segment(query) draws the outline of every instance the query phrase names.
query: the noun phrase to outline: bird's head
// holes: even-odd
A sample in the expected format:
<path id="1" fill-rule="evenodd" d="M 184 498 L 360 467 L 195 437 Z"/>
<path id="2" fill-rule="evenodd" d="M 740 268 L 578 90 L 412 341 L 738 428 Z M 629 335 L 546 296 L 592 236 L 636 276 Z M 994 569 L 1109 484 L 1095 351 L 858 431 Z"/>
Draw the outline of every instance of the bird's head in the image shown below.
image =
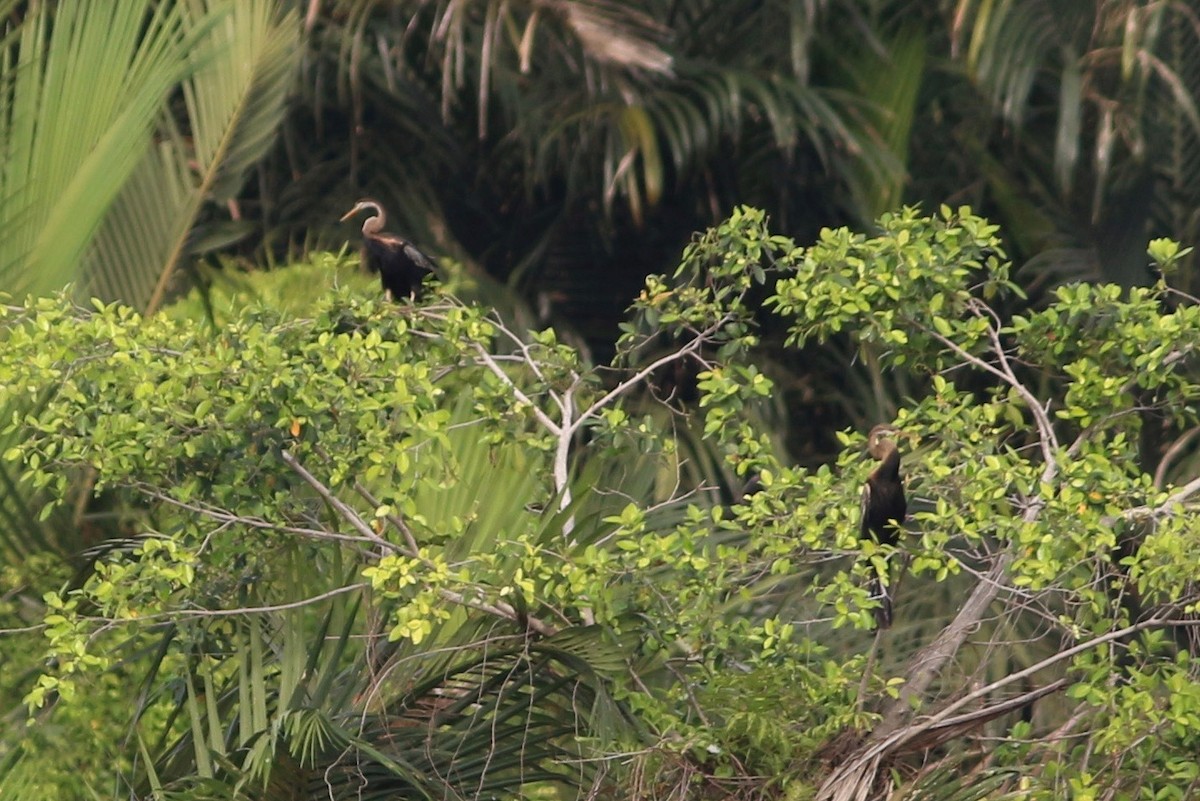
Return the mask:
<path id="1" fill-rule="evenodd" d="M 378 202 L 368 199 L 363 199 L 356 202 L 353 208 L 343 215 L 339 221 L 344 222 L 361 211 L 370 210 L 374 211 L 376 216 L 382 216 L 382 209 Z"/>
<path id="2" fill-rule="evenodd" d="M 903 436 L 911 437 L 912 436 L 890 424 L 880 424 L 873 427 L 868 434 L 867 443 L 867 451 L 874 459 L 882 459 L 891 451 L 897 448 L 896 442 L 898 437 Z"/>

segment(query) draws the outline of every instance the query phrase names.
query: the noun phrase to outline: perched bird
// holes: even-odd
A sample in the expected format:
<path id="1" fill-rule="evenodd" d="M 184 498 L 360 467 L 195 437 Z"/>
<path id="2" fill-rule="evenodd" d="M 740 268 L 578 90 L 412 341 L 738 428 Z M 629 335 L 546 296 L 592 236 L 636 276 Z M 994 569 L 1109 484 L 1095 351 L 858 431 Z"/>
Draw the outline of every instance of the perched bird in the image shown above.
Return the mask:
<path id="1" fill-rule="evenodd" d="M 869 476 L 863 488 L 861 503 L 861 538 L 871 537 L 880 544 L 895 545 L 899 539 L 907 508 L 903 482 L 900 472 L 900 453 L 894 437 L 901 431 L 889 425 L 876 425 L 868 435 L 868 454 L 881 462 Z M 875 612 L 877 629 L 889 628 L 892 622 L 892 603 L 886 584 L 886 576 L 877 575 L 872 584 L 871 593 L 880 603 Z"/>
<path id="2" fill-rule="evenodd" d="M 379 273 L 382 285 L 389 299 L 411 298 L 415 300 L 420 296 L 424 275 L 435 270 L 431 260 L 410 242 L 399 236 L 381 231 L 386 221 L 386 214 L 379 202 L 369 199 L 358 200 L 353 208 L 342 217 L 343 222 L 361 211 L 373 210 L 374 214 L 365 220 L 362 227 L 363 240 L 362 259 L 370 271 Z"/>

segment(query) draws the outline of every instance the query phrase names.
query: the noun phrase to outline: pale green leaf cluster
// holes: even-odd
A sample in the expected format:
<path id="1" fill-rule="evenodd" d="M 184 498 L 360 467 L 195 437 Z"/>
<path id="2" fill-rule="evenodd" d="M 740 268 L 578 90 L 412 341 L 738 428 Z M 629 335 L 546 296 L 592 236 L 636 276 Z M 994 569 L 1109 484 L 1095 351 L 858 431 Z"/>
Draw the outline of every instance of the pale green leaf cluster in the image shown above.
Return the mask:
<path id="1" fill-rule="evenodd" d="M 792 255 L 795 272 L 779 282 L 769 304 L 790 322 L 790 342 L 800 345 L 845 331 L 851 331 L 860 342 L 880 344 L 887 364 L 938 368 L 947 362 L 940 357 L 946 349 L 943 339 L 952 336 L 964 350 L 975 350 L 984 334 L 984 322 L 968 312 L 974 297 L 992 298 L 1001 291 L 1018 292 L 1010 281 L 997 227 L 976 216 L 966 207 L 956 210 L 943 206 L 937 216 L 923 216 L 914 207 L 881 216 L 876 236 L 839 229 L 823 229 L 816 244 Z"/>
<path id="2" fill-rule="evenodd" d="M 262 651 L 279 614 L 300 634 L 323 630 L 319 609 L 338 614 L 349 672 L 338 685 L 413 705 L 450 704 L 468 719 L 479 692 L 504 706 L 508 672 L 528 663 L 533 696 L 554 704 L 568 685 L 639 725 L 605 737 L 585 713 L 554 708 L 544 714 L 574 726 L 590 749 L 637 748 L 636 769 L 687 783 L 680 759 L 718 784 L 765 776 L 793 793 L 811 792 L 829 749 L 890 716 L 904 725 L 983 698 L 981 684 L 1003 699 L 1024 667 L 1034 687 L 1062 681 L 1029 723 L 997 718 L 998 766 L 1019 771 L 1031 798 L 1051 798 L 1063 786 L 1132 786 L 1131 763 L 1163 786 L 1195 769 L 1198 668 L 1183 639 L 1196 608 L 1194 486 L 1171 487 L 1147 468 L 1140 446 L 1145 425 L 1195 426 L 1197 306 L 1162 285 L 1143 290 L 1067 286 L 1042 308 L 1018 314 L 994 227 L 963 209 L 925 217 L 912 208 L 883 219 L 874 236 L 829 230 L 810 248 L 771 234 L 761 213 L 745 208 L 691 245 L 676 276 L 650 278 L 621 340 L 617 366 L 595 371 L 551 329 L 517 336 L 499 316 L 441 294 L 422 307 L 376 303 L 339 291 L 299 318 L 252 305 L 215 328 L 100 304 L 85 312 L 55 298 L 6 311 L 0 401 L 46 396 L 43 403 L 4 422 L 20 441 L 4 455 L 57 504 L 67 501 L 75 470 L 95 470 L 97 491 L 113 498 L 130 544 L 103 555 L 82 584 L 46 598 L 47 668 L 28 695 L 30 706 L 66 697 L 104 670 L 118 642 L 148 642 L 151 619 L 179 627 L 169 658 L 196 660 L 187 701 L 197 770 L 215 775 L 222 740 L 219 686 L 236 686 L 250 715 L 238 738 L 300 719 L 266 709 L 272 678 Z M 859 494 L 870 468 L 860 433 L 842 432 L 845 450 L 833 465 L 792 466 L 752 414 L 777 388 L 752 356 L 767 313 L 798 343 L 834 338 L 881 349 L 886 366 L 911 370 L 920 392 L 897 415 L 912 521 L 895 547 L 860 537 Z M 897 626 L 881 636 L 888 658 L 872 661 L 870 580 L 882 574 L 896 592 Z M 690 479 L 684 463 L 701 458 L 755 485 L 731 500 Z M 1079 753 L 1057 740 L 1028 745 L 1029 727 L 1085 726 L 1096 747 Z M 684 381 L 690 368 L 697 401 L 673 413 L 653 389 L 662 372 Z M 281 686 L 294 694 L 309 674 L 295 655 Z M 764 311 L 749 300 L 758 287 L 775 290 Z M 918 650 L 937 638 L 952 645 L 933 657 Z M 360 669 L 359 655 L 388 678 Z M 542 647 L 546 662 L 522 661 Z"/>

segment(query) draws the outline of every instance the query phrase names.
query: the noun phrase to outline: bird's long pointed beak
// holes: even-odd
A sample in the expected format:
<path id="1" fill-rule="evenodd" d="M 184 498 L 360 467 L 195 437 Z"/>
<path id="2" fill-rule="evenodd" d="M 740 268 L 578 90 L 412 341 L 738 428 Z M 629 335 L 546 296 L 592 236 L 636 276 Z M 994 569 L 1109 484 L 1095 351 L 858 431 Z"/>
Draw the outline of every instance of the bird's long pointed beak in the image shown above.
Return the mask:
<path id="1" fill-rule="evenodd" d="M 349 211 L 340 218 L 339 222 L 344 222 L 360 210 L 357 205 Z"/>

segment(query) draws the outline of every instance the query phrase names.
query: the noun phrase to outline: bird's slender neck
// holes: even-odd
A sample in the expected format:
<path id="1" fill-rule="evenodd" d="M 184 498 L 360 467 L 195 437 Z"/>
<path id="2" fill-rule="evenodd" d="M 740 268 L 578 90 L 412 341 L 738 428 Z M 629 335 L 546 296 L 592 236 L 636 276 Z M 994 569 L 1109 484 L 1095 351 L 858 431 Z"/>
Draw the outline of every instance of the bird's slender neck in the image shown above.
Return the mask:
<path id="1" fill-rule="evenodd" d="M 901 459 L 899 449 L 893 441 L 883 439 L 878 448 L 873 449 L 872 455 L 879 459 L 880 463 L 872 473 L 877 477 L 898 477 Z"/>
<path id="2" fill-rule="evenodd" d="M 364 236 L 376 234 L 382 230 L 386 221 L 386 216 L 384 210 L 377 203 L 364 203 L 364 207 L 374 211 L 374 215 L 367 218 L 364 222 L 362 228 L 362 232 Z"/>

